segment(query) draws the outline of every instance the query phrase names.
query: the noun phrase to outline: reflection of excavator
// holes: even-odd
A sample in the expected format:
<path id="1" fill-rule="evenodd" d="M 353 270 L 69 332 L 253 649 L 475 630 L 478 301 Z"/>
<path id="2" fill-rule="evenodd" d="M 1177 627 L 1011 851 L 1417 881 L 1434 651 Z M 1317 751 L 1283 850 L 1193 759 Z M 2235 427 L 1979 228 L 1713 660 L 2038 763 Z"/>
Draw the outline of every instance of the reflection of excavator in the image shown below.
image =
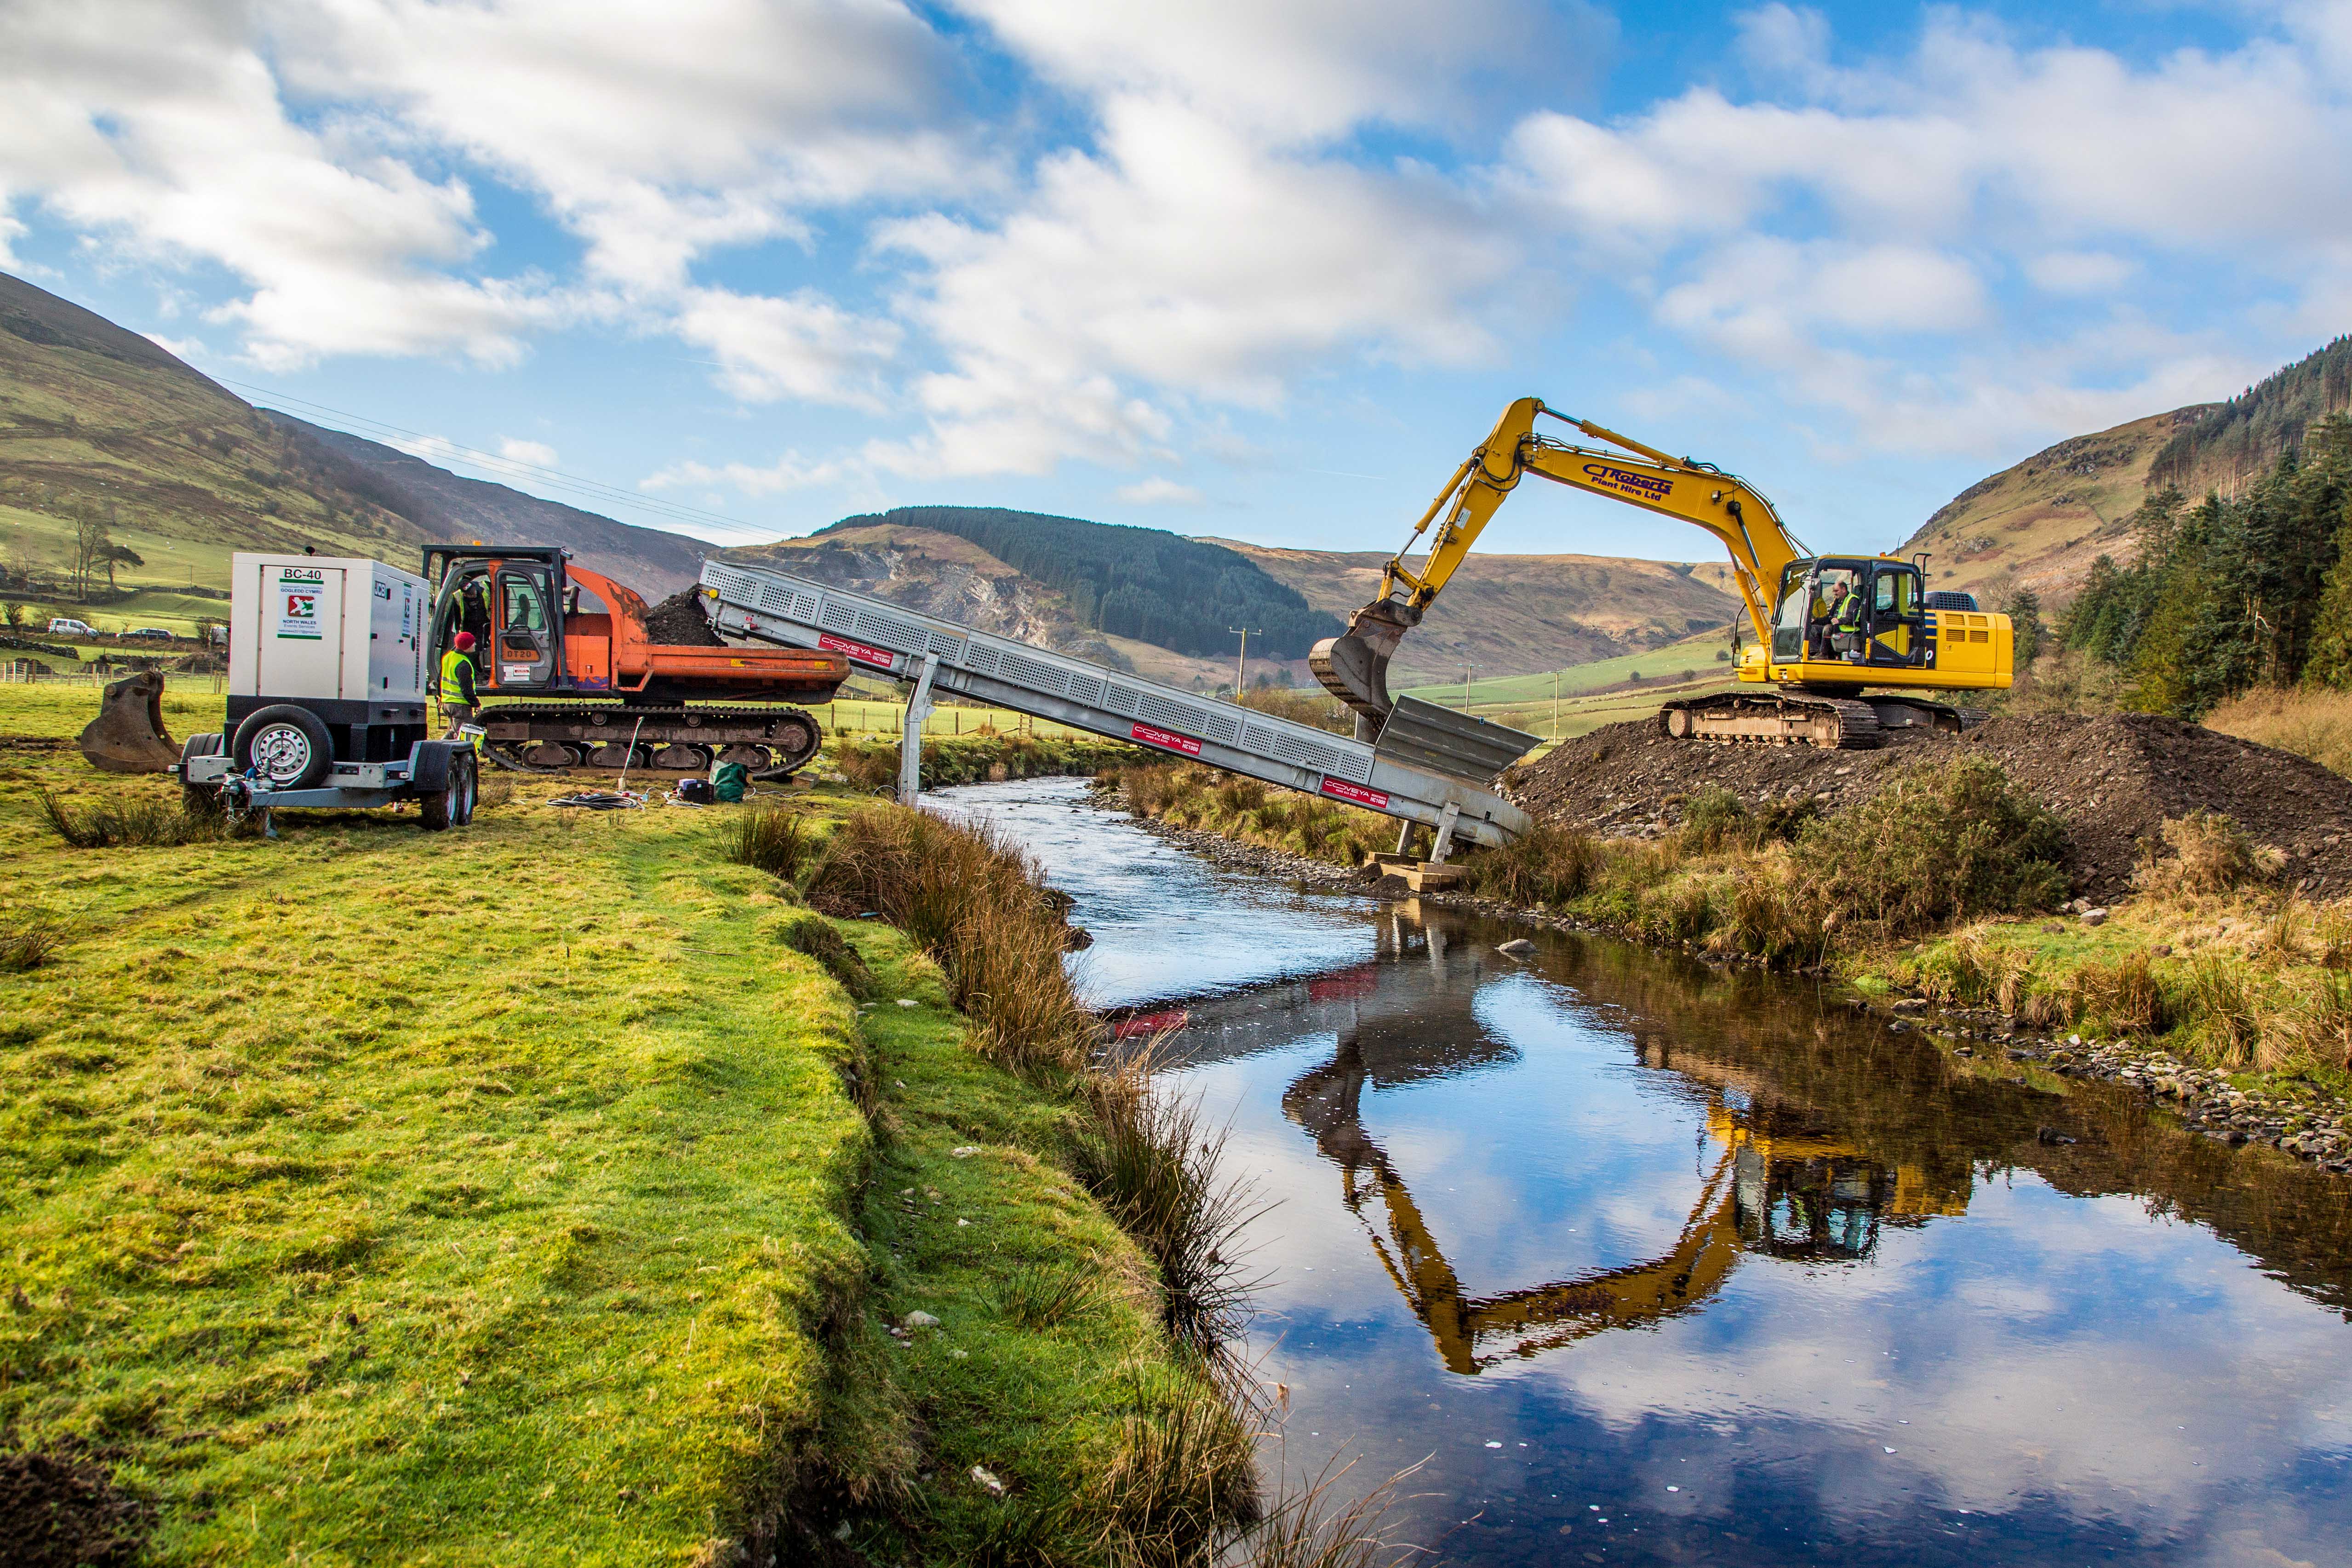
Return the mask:
<path id="1" fill-rule="evenodd" d="M 488 753 L 519 767 L 662 767 L 702 771 L 719 760 L 740 762 L 757 776 L 783 777 L 805 765 L 818 752 L 822 735 L 815 717 L 795 706 L 702 706 L 710 702 L 829 701 L 850 670 L 840 653 L 779 647 L 747 648 L 656 642 L 648 627 L 646 605 L 635 592 L 573 562 L 567 551 L 552 546 L 434 546 L 425 551 L 424 574 L 435 596 L 427 669 L 437 670 L 441 655 L 461 629 L 475 635 Z"/>
<path id="2" fill-rule="evenodd" d="M 1863 697 L 1864 689 L 2005 689 L 2011 684 L 2012 637 L 2009 617 L 1979 612 L 1966 595 L 1927 595 L 1922 558 L 1815 556 L 1786 531 L 1768 500 L 1730 474 L 1689 458 L 1678 459 L 1589 422 L 1556 414 L 1536 398 L 1515 401 L 1415 525 L 1408 548 L 1445 511 L 1421 571 L 1408 569 L 1402 551 L 1384 568 L 1381 595 L 1353 614 L 1344 635 L 1317 644 L 1309 661 L 1325 687 L 1359 714 L 1358 737 L 1370 739 L 1394 705 L 1387 689 L 1388 664 L 1404 635 L 1418 625 L 1499 505 L 1527 473 L 1694 523 L 1727 545 L 1755 642 L 1745 648 L 1736 670 L 1743 689 L 1667 703 L 1659 718 L 1670 736 L 1720 741 L 1808 742 L 1820 747 L 1878 746 L 1888 729 L 1922 725 L 1956 731 L 1965 722 L 1960 710 L 1916 695 Z M 1534 433 L 1535 419 L 1546 414 L 1622 451 L 1572 446 Z"/>
<path id="3" fill-rule="evenodd" d="M 1473 1375 L 1508 1355 L 1524 1359 L 1607 1330 L 1643 1325 L 1693 1310 L 1720 1289 L 1744 1251 L 1817 1262 L 1857 1261 L 1874 1249 L 1882 1215 L 1902 1222 L 1965 1210 L 1966 1195 L 1939 1193 L 1915 1170 L 1887 1171 L 1843 1140 L 1794 1127 L 1776 1127 L 1773 1113 L 1736 1110 L 1721 1089 L 1709 1090 L 1706 1131 L 1721 1152 L 1675 1246 L 1654 1259 L 1486 1297 L 1468 1296 L 1432 1235 L 1404 1182 L 1360 1121 L 1360 1101 L 1369 1073 L 1352 1032 L 1342 1034 L 1333 1060 L 1299 1077 L 1283 1096 L 1284 1113 L 1314 1135 L 1319 1152 L 1341 1170 L 1344 1202 L 1361 1219 L 1366 1200 L 1378 1194 L 1387 1214 L 1386 1235 L 1367 1223 L 1373 1247 L 1393 1283 L 1429 1329 L 1450 1371 Z"/>

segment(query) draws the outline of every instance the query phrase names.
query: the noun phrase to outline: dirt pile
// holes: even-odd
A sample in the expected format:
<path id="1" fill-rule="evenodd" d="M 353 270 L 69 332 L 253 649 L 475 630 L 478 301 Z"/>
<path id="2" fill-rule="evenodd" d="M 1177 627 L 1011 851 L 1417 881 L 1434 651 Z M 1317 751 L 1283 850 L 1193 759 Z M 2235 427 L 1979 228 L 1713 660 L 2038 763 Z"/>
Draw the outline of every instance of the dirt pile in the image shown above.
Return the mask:
<path id="1" fill-rule="evenodd" d="M 1908 734 L 1874 752 L 1830 752 L 1798 746 L 1697 744 L 1669 740 L 1648 720 L 1612 725 L 1566 743 L 1511 777 L 1511 797 L 1537 816 L 1605 835 L 1637 834 L 1675 823 L 1686 798 L 1711 784 L 1727 789 L 1752 805 L 1770 801 L 1810 800 L 1829 815 L 1868 800 L 1903 773 L 1970 753 L 1990 756 L 2066 825 L 2075 890 L 2096 900 L 2117 896 L 2162 822 L 2202 808 L 2229 815 L 2255 840 L 2287 852 L 2289 879 L 2319 895 L 2352 893 L 2352 782 L 2308 760 L 2173 720 L 2144 715 L 2002 718 L 1962 735 Z"/>
<path id="2" fill-rule="evenodd" d="M 646 620 L 648 637 L 655 645 L 678 647 L 726 647 L 698 604 L 698 589 L 688 588 L 662 601 L 649 609 Z"/>

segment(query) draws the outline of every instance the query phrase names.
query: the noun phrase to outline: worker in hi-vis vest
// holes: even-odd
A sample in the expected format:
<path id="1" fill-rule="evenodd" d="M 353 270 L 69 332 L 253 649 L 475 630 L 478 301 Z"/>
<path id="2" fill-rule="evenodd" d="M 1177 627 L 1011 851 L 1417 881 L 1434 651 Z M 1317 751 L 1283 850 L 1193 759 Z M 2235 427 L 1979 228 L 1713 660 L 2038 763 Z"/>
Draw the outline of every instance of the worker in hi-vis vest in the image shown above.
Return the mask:
<path id="1" fill-rule="evenodd" d="M 477 640 L 472 633 L 461 630 L 456 635 L 451 647 L 441 658 L 438 696 L 444 720 L 447 723 L 446 738 L 456 738 L 461 726 L 476 720 L 479 700 L 475 668 L 471 656 Z"/>

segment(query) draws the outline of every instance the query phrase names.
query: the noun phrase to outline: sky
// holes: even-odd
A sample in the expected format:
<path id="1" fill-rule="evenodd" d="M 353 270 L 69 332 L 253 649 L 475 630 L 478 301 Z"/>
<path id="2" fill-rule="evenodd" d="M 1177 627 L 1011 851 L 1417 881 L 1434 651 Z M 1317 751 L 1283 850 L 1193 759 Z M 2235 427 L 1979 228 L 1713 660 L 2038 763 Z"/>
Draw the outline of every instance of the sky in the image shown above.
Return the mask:
<path id="1" fill-rule="evenodd" d="M 904 503 L 1003 505 L 1297 547 L 1391 550 L 1510 399 L 1521 395 L 1741 473 L 1815 549 L 1890 549 L 1961 489 L 2058 439 L 2235 391 L 2352 328 L 2352 0 L 2053 0 L 2041 5 L 1622 5 L 1539 0 L 0 0 L 0 267 L 150 335 L 245 396 L 625 520 L 744 543 Z M 1502 509 L 1482 549 L 1706 559 L 1705 537 L 1675 522 L 1541 486 Z"/>

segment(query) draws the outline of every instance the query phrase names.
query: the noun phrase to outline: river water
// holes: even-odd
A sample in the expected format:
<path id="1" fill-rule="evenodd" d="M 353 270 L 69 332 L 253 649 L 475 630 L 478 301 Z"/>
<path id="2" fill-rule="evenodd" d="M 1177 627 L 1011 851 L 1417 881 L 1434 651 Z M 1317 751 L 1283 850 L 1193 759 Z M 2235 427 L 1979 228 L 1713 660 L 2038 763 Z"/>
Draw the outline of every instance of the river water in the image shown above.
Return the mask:
<path id="1" fill-rule="evenodd" d="M 1731 973 L 1606 940 L 1521 931 L 1421 905 L 1286 890 L 1221 871 L 1092 806 L 1072 780 L 940 791 L 945 809 L 983 813 L 1032 847 L 1097 943 L 1076 962 L 1098 1005 L 1150 1007 L 1181 1026 L 1167 1083 L 1230 1124 L 1229 1163 L 1269 1203 L 1245 1237 L 1265 1282 L 1246 1352 L 1287 1403 L 1266 1463 L 1297 1482 L 1353 1461 L 1338 1489 L 1359 1491 L 1414 1463 L 1391 1522 L 1444 1563 L 2352 1563 L 2352 1207 L 2343 1184 L 2267 1151 L 2234 1152 L 2179 1131 L 2122 1095 L 2095 1086 L 2028 1087 L 1854 1013 L 1818 987 Z M 1526 933 L 1540 951 L 1520 963 L 1495 947 Z"/>

